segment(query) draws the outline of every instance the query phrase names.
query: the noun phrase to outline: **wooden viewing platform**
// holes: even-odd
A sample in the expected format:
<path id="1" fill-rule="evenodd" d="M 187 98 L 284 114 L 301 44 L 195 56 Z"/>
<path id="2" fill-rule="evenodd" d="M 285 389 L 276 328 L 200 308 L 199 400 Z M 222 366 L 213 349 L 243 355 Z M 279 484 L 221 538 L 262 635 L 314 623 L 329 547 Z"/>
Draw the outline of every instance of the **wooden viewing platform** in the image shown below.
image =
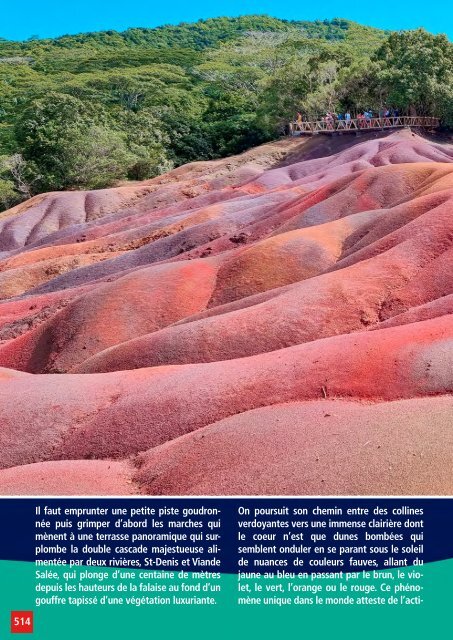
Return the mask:
<path id="1" fill-rule="evenodd" d="M 313 135 L 322 133 L 327 134 L 331 134 L 337 132 L 346 133 L 366 131 L 416 127 L 428 129 L 434 129 L 439 127 L 440 119 L 433 117 L 411 116 L 399 116 L 397 117 L 377 117 L 358 119 L 325 121 L 320 119 L 315 121 L 294 121 L 289 124 L 289 135 L 294 136 L 305 134 Z"/>

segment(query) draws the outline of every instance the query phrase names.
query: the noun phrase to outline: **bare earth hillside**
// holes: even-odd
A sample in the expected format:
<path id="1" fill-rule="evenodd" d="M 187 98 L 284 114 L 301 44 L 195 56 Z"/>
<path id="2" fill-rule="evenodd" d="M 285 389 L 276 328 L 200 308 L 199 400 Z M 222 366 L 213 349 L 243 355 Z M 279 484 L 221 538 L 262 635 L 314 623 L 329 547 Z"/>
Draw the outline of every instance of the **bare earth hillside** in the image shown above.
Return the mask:
<path id="1" fill-rule="evenodd" d="M 405 131 L 385 136 L 279 141 L 224 160 L 189 164 L 152 180 L 99 191 L 42 194 L 0 216 L 0 494 L 452 494 L 453 486 L 453 145 L 435 143 Z"/>

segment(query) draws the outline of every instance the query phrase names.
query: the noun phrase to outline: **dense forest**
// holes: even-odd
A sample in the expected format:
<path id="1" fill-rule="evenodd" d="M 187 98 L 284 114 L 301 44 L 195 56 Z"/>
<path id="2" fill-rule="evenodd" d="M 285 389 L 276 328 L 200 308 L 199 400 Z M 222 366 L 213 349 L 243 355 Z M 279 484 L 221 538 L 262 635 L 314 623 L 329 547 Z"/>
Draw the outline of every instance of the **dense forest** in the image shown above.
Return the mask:
<path id="1" fill-rule="evenodd" d="M 41 39 L 33 37 L 24 42 L 0 41 L 0 209 L 5 209 L 41 191 L 105 187 L 123 179 L 144 180 L 188 161 L 221 157 L 278 137 L 297 110 L 310 117 L 330 109 L 354 111 L 385 106 L 441 117 L 445 127 L 453 123 L 453 46 L 444 35 L 435 36 L 423 30 L 389 33 L 341 19 L 311 22 L 282 20 L 264 16 L 246 16 L 238 18 L 221 18 L 151 29 L 130 29 L 121 33 L 110 31 Z"/>

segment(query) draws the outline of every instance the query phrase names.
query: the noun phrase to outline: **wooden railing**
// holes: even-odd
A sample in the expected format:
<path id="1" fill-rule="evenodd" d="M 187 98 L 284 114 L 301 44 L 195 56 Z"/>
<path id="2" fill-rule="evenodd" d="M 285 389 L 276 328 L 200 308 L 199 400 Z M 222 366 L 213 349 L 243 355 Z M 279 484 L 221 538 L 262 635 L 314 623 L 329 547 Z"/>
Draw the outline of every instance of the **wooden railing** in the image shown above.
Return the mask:
<path id="1" fill-rule="evenodd" d="M 301 122 L 294 121 L 289 124 L 289 129 L 290 135 L 327 133 L 342 132 L 353 132 L 375 130 L 381 130 L 397 128 L 422 127 L 422 128 L 433 129 L 439 127 L 440 122 L 439 118 L 432 117 L 412 116 L 401 116 L 397 117 L 382 117 L 363 119 L 356 118 L 348 120 L 333 120 L 299 121 Z"/>

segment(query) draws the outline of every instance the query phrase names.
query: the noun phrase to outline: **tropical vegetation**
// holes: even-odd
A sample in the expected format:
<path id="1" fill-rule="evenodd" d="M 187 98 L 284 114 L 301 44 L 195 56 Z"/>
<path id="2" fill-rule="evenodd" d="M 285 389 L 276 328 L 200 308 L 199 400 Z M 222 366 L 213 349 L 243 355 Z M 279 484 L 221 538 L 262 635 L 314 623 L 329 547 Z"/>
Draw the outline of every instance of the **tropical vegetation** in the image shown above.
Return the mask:
<path id="1" fill-rule="evenodd" d="M 309 118 L 327 110 L 358 110 L 385 105 L 404 110 L 439 116 L 446 127 L 453 123 L 453 46 L 445 35 L 432 35 L 423 30 L 390 33 L 341 19 L 310 22 L 282 20 L 266 16 L 245 16 L 237 18 L 216 18 L 191 24 L 169 25 L 153 29 L 130 29 L 121 33 L 111 31 L 64 36 L 50 40 L 33 37 L 24 42 L 0 41 L 0 208 L 7 208 L 41 191 L 106 187 L 125 179 L 140 180 L 156 176 L 174 166 L 194 160 L 216 158 L 236 153 L 281 135 L 287 122 L 299 110 Z"/>

